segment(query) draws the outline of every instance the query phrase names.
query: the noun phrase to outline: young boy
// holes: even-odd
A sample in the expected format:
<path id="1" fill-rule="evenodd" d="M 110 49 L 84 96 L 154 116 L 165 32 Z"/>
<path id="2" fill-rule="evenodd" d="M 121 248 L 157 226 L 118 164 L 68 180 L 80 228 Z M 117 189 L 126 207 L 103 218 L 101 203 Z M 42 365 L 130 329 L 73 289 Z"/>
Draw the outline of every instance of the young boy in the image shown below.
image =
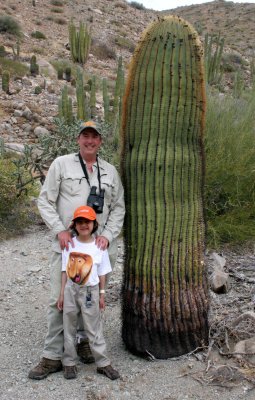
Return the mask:
<path id="1" fill-rule="evenodd" d="M 70 228 L 76 232 L 77 236 L 73 238 L 74 246 L 62 251 L 62 283 L 61 290 L 57 305 L 59 310 L 63 310 L 64 344 L 64 353 L 62 362 L 64 369 L 64 377 L 67 379 L 74 379 L 77 375 L 76 361 L 77 357 L 75 340 L 77 325 L 77 314 L 81 312 L 86 333 L 88 337 L 90 346 L 97 366 L 97 372 L 105 375 L 110 379 L 114 380 L 119 378 L 119 372 L 113 369 L 106 354 L 106 345 L 104 340 L 101 320 L 100 315 L 100 310 L 104 310 L 105 306 L 105 275 L 111 271 L 111 266 L 107 250 L 103 251 L 96 246 L 93 234 L 98 228 L 95 211 L 90 206 L 81 206 L 75 210 L 73 220 Z"/>

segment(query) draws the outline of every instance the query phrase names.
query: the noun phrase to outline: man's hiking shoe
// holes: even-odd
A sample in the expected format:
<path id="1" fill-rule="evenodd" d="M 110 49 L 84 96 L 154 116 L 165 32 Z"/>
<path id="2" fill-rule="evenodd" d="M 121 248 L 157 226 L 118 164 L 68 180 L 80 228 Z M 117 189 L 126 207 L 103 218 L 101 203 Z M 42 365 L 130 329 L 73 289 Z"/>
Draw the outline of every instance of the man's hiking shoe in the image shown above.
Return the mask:
<path id="1" fill-rule="evenodd" d="M 105 367 L 99 367 L 97 368 L 97 372 L 106 376 L 110 379 L 113 380 L 120 378 L 119 372 L 116 369 L 115 371 L 111 365 L 109 365 Z"/>
<path id="2" fill-rule="evenodd" d="M 64 366 L 64 378 L 67 379 L 75 379 L 77 376 L 77 370 L 76 366 Z"/>
<path id="3" fill-rule="evenodd" d="M 45 358 L 42 358 L 42 359 L 37 366 L 30 370 L 28 377 L 31 379 L 40 380 L 46 378 L 49 374 L 57 372 L 61 370 L 62 370 L 62 364 L 60 360 L 53 360 Z"/>
<path id="4" fill-rule="evenodd" d="M 80 361 L 86 364 L 94 363 L 95 361 L 95 360 L 94 356 L 93 356 L 90 348 L 88 339 L 84 339 L 79 343 L 77 345 L 77 353 L 80 358 Z"/>

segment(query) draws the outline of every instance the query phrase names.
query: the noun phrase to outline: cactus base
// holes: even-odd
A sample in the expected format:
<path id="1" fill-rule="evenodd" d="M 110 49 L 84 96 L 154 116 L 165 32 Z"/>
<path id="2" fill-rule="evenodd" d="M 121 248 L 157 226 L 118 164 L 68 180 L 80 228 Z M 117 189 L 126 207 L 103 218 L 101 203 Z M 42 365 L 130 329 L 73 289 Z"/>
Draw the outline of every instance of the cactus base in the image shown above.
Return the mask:
<path id="1" fill-rule="evenodd" d="M 181 325 L 177 326 L 178 321 L 174 329 L 172 322 L 169 318 L 153 319 L 152 315 L 148 315 L 148 310 L 141 307 L 144 296 L 140 295 L 135 309 L 130 309 L 127 304 L 123 308 L 124 318 L 122 328 L 122 337 L 128 350 L 134 354 L 143 357 L 154 357 L 158 359 L 166 359 L 183 355 L 202 347 L 208 345 L 208 328 L 207 313 L 201 314 L 199 320 L 193 321 L 191 313 L 185 321 L 183 318 Z M 147 317 L 142 315 L 142 313 L 147 314 Z"/>

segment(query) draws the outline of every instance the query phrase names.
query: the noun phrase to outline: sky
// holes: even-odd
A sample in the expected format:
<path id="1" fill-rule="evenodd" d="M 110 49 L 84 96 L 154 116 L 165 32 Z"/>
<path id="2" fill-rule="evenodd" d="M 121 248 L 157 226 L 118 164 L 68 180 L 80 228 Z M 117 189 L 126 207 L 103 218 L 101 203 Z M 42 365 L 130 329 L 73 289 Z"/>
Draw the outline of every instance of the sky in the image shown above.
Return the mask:
<path id="1" fill-rule="evenodd" d="M 158 11 L 176 8 L 176 7 L 185 6 L 193 4 L 200 4 L 209 2 L 212 0 L 136 0 L 137 3 L 142 3 L 145 7 L 149 9 L 153 9 Z M 238 1 L 234 1 L 234 3 L 255 3 L 255 0 L 236 0 Z M 128 0 L 129 2 L 133 0 Z"/>

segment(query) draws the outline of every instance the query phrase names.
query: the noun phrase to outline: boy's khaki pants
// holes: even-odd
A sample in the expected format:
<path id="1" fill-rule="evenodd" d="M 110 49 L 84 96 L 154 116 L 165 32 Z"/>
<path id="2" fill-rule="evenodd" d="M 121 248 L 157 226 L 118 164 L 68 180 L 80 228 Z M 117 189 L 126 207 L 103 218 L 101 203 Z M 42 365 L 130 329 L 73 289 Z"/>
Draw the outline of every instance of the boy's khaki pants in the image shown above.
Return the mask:
<path id="1" fill-rule="evenodd" d="M 103 335 L 103 331 L 99 305 L 99 286 L 97 285 L 88 287 L 86 286 L 79 286 L 68 279 L 66 285 L 64 295 L 64 309 L 63 316 L 64 338 L 64 345 L 63 366 L 72 366 L 77 364 L 76 342 L 77 322 L 79 312 L 81 312 L 85 331 L 89 340 L 91 351 L 94 356 L 97 367 L 104 367 L 111 364 L 106 354 L 106 344 Z"/>

